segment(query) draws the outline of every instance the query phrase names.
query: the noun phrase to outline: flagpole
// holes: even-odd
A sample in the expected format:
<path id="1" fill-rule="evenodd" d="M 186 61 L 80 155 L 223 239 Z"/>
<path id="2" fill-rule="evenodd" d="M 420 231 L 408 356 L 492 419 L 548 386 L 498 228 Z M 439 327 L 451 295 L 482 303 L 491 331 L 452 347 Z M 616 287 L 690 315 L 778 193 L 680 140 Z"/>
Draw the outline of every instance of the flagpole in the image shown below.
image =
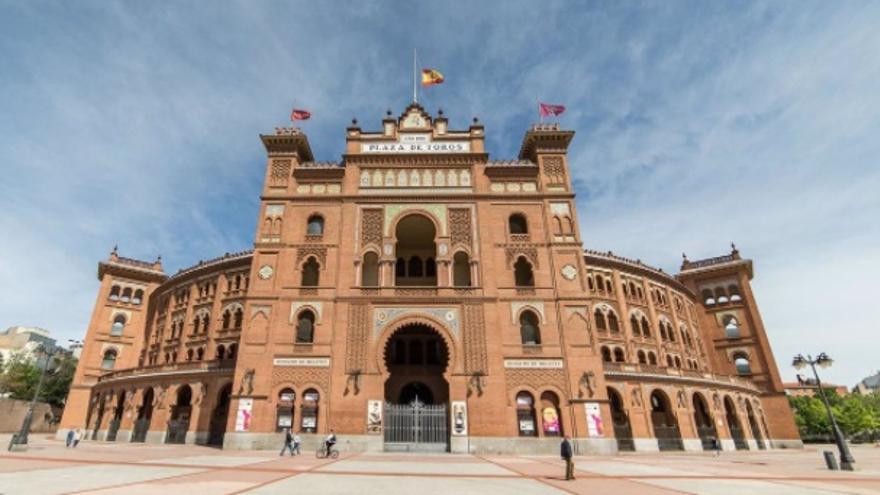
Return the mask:
<path id="1" fill-rule="evenodd" d="M 413 55 L 413 99 L 414 103 L 418 103 L 417 94 L 417 62 L 416 58 L 417 56 L 416 48 L 414 48 Z"/>
<path id="2" fill-rule="evenodd" d="M 543 123 L 543 114 L 541 111 L 540 102 L 539 97 L 536 96 L 536 103 L 538 107 L 539 113 L 539 122 L 542 123 Z"/>

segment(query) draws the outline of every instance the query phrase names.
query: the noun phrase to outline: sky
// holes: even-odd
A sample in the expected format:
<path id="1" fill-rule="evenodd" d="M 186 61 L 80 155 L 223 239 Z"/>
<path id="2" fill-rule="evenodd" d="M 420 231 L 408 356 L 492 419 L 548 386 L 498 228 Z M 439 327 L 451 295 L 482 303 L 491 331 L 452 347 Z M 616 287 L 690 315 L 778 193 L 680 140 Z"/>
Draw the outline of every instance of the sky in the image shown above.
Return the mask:
<path id="1" fill-rule="evenodd" d="M 118 244 L 120 255 L 153 261 L 160 254 L 169 274 L 204 259 L 252 247 L 266 157 L 258 136 L 286 124 L 292 106 L 307 108 L 314 116 L 303 125 L 318 160 L 340 160 L 346 126 L 356 117 L 365 130 L 377 130 L 387 108 L 399 114 L 411 100 L 412 49 L 418 49 L 420 66 L 440 69 L 447 82 L 423 91 L 419 100 L 432 114 L 442 107 L 453 128 L 466 128 L 474 116 L 484 123 L 491 158 L 515 158 L 525 129 L 537 120 L 536 100 L 567 105 L 559 123 L 577 133 L 568 152 L 585 247 L 636 258 L 674 274 L 685 252 L 691 260 L 728 253 L 732 240 L 755 267 L 753 286 L 783 379 L 793 380 L 792 355 L 825 351 L 837 361 L 822 378 L 851 386 L 880 367 L 873 294 L 880 271 L 880 3 L 847 1 L 451 2 L 221 2 L 0 1 L 0 249 L 0 326 L 31 325 L 50 329 L 60 341 L 83 338 L 95 302 L 97 265 Z"/>

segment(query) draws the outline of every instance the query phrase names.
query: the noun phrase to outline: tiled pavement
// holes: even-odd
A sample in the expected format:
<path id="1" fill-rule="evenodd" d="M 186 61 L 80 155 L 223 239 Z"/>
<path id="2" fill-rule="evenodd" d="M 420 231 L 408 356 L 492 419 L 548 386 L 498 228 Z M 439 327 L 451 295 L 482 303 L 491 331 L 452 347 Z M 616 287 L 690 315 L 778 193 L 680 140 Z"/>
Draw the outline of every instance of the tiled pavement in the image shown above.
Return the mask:
<path id="1" fill-rule="evenodd" d="M 0 494 L 154 494 L 177 495 L 249 493 L 260 494 L 441 494 L 585 494 L 642 495 L 665 494 L 827 495 L 834 494 L 880 495 L 880 447 L 854 446 L 858 472 L 832 472 L 825 470 L 820 450 L 812 446 L 802 451 L 773 451 L 725 453 L 718 457 L 703 454 L 630 454 L 613 457 L 582 457 L 577 459 L 577 481 L 562 481 L 563 465 L 558 458 L 542 456 L 493 456 L 368 454 L 343 453 L 339 460 L 317 460 L 311 452 L 301 456 L 279 458 L 276 452 L 228 452 L 202 447 L 84 442 L 76 449 L 65 449 L 63 444 L 41 435 L 33 435 L 28 451 L 0 454 Z M 0 435 L 2 446 L 8 442 L 8 436 Z"/>

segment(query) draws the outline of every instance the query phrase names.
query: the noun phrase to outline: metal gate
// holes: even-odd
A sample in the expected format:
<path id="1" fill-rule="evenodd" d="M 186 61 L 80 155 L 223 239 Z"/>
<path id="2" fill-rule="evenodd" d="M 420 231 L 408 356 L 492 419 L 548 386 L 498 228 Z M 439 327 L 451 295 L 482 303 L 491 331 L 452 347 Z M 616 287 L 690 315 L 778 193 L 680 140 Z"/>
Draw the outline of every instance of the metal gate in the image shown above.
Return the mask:
<path id="1" fill-rule="evenodd" d="M 658 443 L 659 451 L 678 450 L 684 450 L 680 432 L 677 425 L 654 425 L 654 432 Z"/>
<path id="2" fill-rule="evenodd" d="M 145 442 L 145 441 L 150 424 L 150 418 L 142 418 L 135 421 L 131 441 L 134 442 Z"/>
<path id="3" fill-rule="evenodd" d="M 108 427 L 108 431 L 105 440 L 109 442 L 116 441 L 121 421 L 120 419 L 114 419 L 109 422 Z"/>
<path id="4" fill-rule="evenodd" d="M 698 435 L 700 439 L 703 450 L 710 451 L 716 449 L 716 442 L 720 442 L 717 437 L 717 433 L 714 425 L 698 425 L 697 428 Z"/>
<path id="5" fill-rule="evenodd" d="M 385 404 L 384 428 L 384 445 L 386 451 L 443 452 L 448 451 L 448 413 L 446 404 L 436 405 L 426 405 L 416 401 L 411 404 Z"/>

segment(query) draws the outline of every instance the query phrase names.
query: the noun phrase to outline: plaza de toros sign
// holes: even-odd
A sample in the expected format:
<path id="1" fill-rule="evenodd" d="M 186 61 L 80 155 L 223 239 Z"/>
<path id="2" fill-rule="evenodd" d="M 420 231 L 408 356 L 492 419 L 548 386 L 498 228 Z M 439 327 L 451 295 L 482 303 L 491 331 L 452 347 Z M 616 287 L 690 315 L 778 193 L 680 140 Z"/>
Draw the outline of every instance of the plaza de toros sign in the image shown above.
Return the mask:
<path id="1" fill-rule="evenodd" d="M 379 154 L 414 153 L 466 153 L 470 151 L 470 143 L 467 141 L 433 141 L 430 134 L 402 134 L 396 142 L 361 143 L 361 153 L 368 153 Z"/>

